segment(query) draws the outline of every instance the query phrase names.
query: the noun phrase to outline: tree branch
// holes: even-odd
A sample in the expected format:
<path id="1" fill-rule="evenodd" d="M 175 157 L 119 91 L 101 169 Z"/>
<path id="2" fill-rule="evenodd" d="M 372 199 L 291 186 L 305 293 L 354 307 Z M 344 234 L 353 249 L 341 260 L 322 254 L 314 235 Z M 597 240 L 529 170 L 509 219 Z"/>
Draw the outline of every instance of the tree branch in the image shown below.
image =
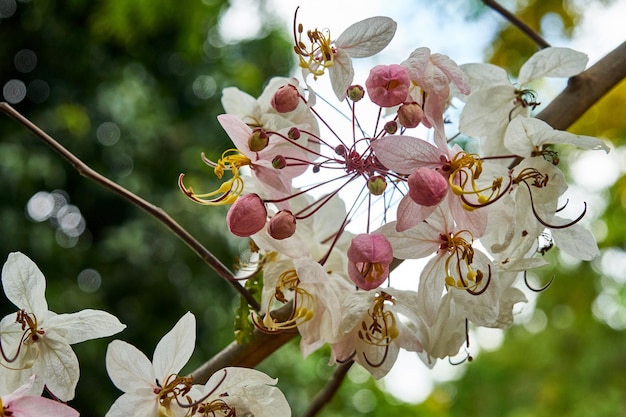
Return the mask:
<path id="1" fill-rule="evenodd" d="M 495 11 L 501 15 L 519 29 L 542 49 L 545 48 L 550 47 L 550 44 L 546 41 L 535 31 L 522 21 L 516 16 L 512 13 L 500 5 L 497 1 L 493 0 L 482 0 L 486 6 L 491 8 Z"/>
<path id="2" fill-rule="evenodd" d="M 338 365 L 332 377 L 314 399 L 302 417 L 314 417 L 325 405 L 331 401 L 354 362 L 352 360 L 345 363 Z"/>
<path id="3" fill-rule="evenodd" d="M 105 187 L 146 212 L 164 225 L 184 242 L 207 264 L 215 270 L 217 274 L 228 281 L 246 300 L 257 312 L 261 306 L 249 292 L 234 276 L 228 268 L 186 230 L 172 218 L 162 209 L 150 203 L 94 170 L 28 119 L 21 114 L 6 102 L 0 102 L 0 111 L 13 118 L 40 138 L 67 161 L 83 176 Z"/>

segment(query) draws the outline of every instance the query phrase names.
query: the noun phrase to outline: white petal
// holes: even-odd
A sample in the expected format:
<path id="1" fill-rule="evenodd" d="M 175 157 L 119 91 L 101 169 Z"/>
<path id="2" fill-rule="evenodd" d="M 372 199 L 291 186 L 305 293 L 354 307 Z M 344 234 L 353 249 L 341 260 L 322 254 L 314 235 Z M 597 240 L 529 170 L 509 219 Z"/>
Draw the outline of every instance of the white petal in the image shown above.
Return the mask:
<path id="1" fill-rule="evenodd" d="M 23 309 L 41 319 L 45 317 L 48 310 L 47 303 L 45 297 L 45 290 L 46 284 L 44 276 L 35 263 L 25 255 L 19 252 L 14 252 L 9 254 L 8 258 L 2 269 L 2 284 L 6 295 L 9 300 L 20 309 Z"/>
<path id="2" fill-rule="evenodd" d="M 609 151 L 608 147 L 604 142 L 597 138 L 583 135 L 577 135 L 567 132 L 554 129 L 544 121 L 534 118 L 517 117 L 510 122 L 505 134 L 504 141 L 506 147 L 512 152 L 517 155 L 524 156 L 530 156 L 535 150 L 540 149 L 543 145 L 554 144 L 568 144 L 576 146 L 583 149 Z"/>
<path id="3" fill-rule="evenodd" d="M 437 317 L 438 309 L 442 298 L 445 281 L 445 262 L 447 257 L 445 253 L 433 257 L 425 266 L 420 276 L 420 280 L 418 290 L 418 295 L 420 302 L 418 308 L 422 311 L 425 322 L 430 326 L 434 324 Z"/>
<path id="4" fill-rule="evenodd" d="M 51 317 L 46 320 L 46 329 L 55 331 L 70 345 L 92 339 L 107 337 L 122 331 L 126 326 L 120 322 L 116 317 L 109 313 L 103 311 L 87 309 L 76 313 L 66 314 L 61 314 Z"/>
<path id="5" fill-rule="evenodd" d="M 196 322 L 195 317 L 191 312 L 187 312 L 165 336 L 160 341 L 157 345 L 154 353 L 153 362 L 155 372 L 158 378 L 164 378 L 170 375 L 178 373 L 188 361 L 194 351 L 196 335 Z"/>
<path id="6" fill-rule="evenodd" d="M 228 367 L 214 373 L 204 386 L 204 395 L 212 391 L 215 393 L 211 395 L 216 397 L 223 393 L 227 393 L 234 388 L 241 387 L 245 387 L 255 385 L 275 385 L 277 380 L 270 377 L 263 372 L 252 369 L 240 367 Z"/>
<path id="7" fill-rule="evenodd" d="M 401 259 L 418 259 L 426 257 L 436 252 L 440 244 L 438 237 L 443 230 L 434 228 L 430 223 L 423 222 L 412 228 L 401 232 L 397 231 L 395 222 L 391 222 L 386 224 L 377 230 L 376 232 L 384 235 L 392 246 L 394 257 Z"/>
<path id="8" fill-rule="evenodd" d="M 124 394 L 117 399 L 106 414 L 105 417 L 127 417 L 131 416 L 136 417 L 154 417 L 158 415 L 157 402 L 152 398 L 140 395 L 128 394 Z"/>
<path id="9" fill-rule="evenodd" d="M 501 85 L 482 89 L 470 95 L 467 100 L 460 117 L 459 126 L 460 131 L 465 134 L 477 138 L 482 138 L 487 136 L 496 137 L 503 135 L 509 121 L 509 117 L 514 108 L 515 88 L 510 85 Z"/>
<path id="10" fill-rule="evenodd" d="M 524 85 L 531 81 L 546 77 L 569 77 L 578 74 L 584 70 L 588 61 L 588 57 L 583 53 L 568 48 L 558 47 L 551 47 L 543 49 L 531 56 L 527 62 L 521 67 L 518 80 L 520 85 Z"/>
<path id="11" fill-rule="evenodd" d="M 492 64 L 471 63 L 461 65 L 460 68 L 464 71 L 468 78 L 471 87 L 472 93 L 476 92 L 481 89 L 488 88 L 499 85 L 510 85 L 510 81 L 508 75 L 505 70 Z"/>
<path id="12" fill-rule="evenodd" d="M 550 229 L 550 231 L 557 247 L 575 258 L 586 261 L 590 261 L 600 254 L 596 241 L 593 235 L 589 230 L 578 224 L 573 225 L 563 229 Z"/>
<path id="13" fill-rule="evenodd" d="M 343 49 L 352 57 L 359 58 L 371 56 L 379 52 L 387 46 L 393 37 L 395 33 L 397 25 L 391 18 L 378 16 L 365 19 L 354 24 L 349 27 L 339 36 L 335 42 L 335 46 L 339 49 Z"/>
<path id="14" fill-rule="evenodd" d="M 79 365 L 77 357 L 69 345 L 58 336 L 51 332 L 42 337 L 36 343 L 40 349 L 39 356 L 35 361 L 33 365 L 33 371 L 45 384 L 50 391 L 62 401 L 66 402 L 74 398 L 75 390 L 79 377 Z"/>
<path id="15" fill-rule="evenodd" d="M 106 356 L 106 366 L 110 379 L 117 388 L 125 392 L 141 392 L 147 390 L 151 390 L 156 384 L 156 376 L 151 362 L 145 355 L 134 346 L 126 342 L 119 340 L 115 340 L 108 345 Z"/>
<path id="16" fill-rule="evenodd" d="M 329 69 L 329 73 L 332 87 L 335 94 L 341 102 L 346 96 L 348 87 L 351 85 L 354 78 L 354 69 L 350 55 L 343 50 L 339 49 L 334 55 L 333 64 Z"/>
<path id="17" fill-rule="evenodd" d="M 258 385 L 242 388 L 236 388 L 230 392 L 228 397 L 221 398 L 229 405 L 234 408 L 243 415 L 253 415 L 256 417 L 291 417 L 291 412 L 290 407 L 284 395 L 278 388 L 265 385 Z"/>

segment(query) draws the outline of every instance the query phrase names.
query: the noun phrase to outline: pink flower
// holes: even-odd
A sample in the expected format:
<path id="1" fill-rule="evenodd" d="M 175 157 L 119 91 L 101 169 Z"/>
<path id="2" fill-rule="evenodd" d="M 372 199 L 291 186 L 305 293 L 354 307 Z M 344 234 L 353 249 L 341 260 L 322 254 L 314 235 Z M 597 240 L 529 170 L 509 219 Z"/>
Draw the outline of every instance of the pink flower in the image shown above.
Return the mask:
<path id="1" fill-rule="evenodd" d="M 406 99 L 408 95 L 411 82 L 409 76 L 407 69 L 399 65 L 394 64 L 390 65 L 378 65 L 371 69 L 370 74 L 366 82 L 367 91 L 371 101 L 382 107 L 392 107 L 403 103 Z"/>
<path id="2" fill-rule="evenodd" d="M 267 214 L 265 206 L 261 198 L 256 194 L 246 194 L 237 199 L 228 211 L 226 219 L 227 225 L 230 231 L 235 235 L 241 237 L 248 237 L 258 232 L 265 226 Z"/>
<path id="3" fill-rule="evenodd" d="M 416 203 L 428 207 L 438 205 L 448 193 L 449 185 L 446 178 L 434 169 L 423 167 L 419 167 L 408 178 L 409 193 L 410 198 Z"/>
<path id="4" fill-rule="evenodd" d="M 381 234 L 359 234 L 353 238 L 350 246 L 347 251 L 348 259 L 348 273 L 353 282 L 360 288 L 366 290 L 370 290 L 376 288 L 386 280 L 389 274 L 389 266 L 393 259 L 393 252 L 390 242 Z"/>
<path id="5" fill-rule="evenodd" d="M 36 377 L 34 374 L 25 384 L 18 388 L 13 393 L 1 397 L 0 402 L 0 415 L 4 416 L 23 417 L 44 417 L 48 416 L 55 417 L 78 417 L 79 413 L 72 408 L 60 402 L 39 396 L 32 395 L 31 388 Z"/>

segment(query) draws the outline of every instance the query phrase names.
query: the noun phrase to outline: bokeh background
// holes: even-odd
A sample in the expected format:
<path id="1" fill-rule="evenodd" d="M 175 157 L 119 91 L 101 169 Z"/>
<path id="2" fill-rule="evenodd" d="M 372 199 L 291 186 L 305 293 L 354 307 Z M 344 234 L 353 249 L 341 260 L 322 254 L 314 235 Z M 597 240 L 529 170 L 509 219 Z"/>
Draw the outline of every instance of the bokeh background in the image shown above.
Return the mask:
<path id="1" fill-rule="evenodd" d="M 221 88 L 234 85 L 256 97 L 271 76 L 292 74 L 295 69 L 289 22 L 284 21 L 284 8 L 295 9 L 296 2 L 277 1 L 167 0 L 34 0 L 30 1 L 0 0 L 0 83 L 2 97 L 97 171 L 165 210 L 230 267 L 248 243 L 228 236 L 224 220 L 226 209 L 201 207 L 187 200 L 175 184 L 180 173 L 185 172 L 188 183 L 198 189 L 213 189 L 219 184 L 200 159 L 201 151 L 216 159 L 230 142 L 215 120 L 221 112 Z M 423 400 L 415 403 L 393 393 L 391 382 L 376 383 L 355 366 L 333 401 L 320 415 L 535 416 L 626 416 L 626 294 L 625 211 L 626 191 L 622 146 L 626 137 L 626 86 L 622 83 L 572 127 L 573 132 L 604 137 L 616 146 L 609 158 L 599 160 L 571 151 L 563 156 L 563 165 L 579 193 L 585 192 L 591 209 L 588 221 L 602 246 L 603 256 L 590 263 L 575 262 L 555 250 L 548 253 L 555 266 L 536 274 L 539 283 L 555 277 L 552 287 L 533 299 L 520 323 L 481 347 L 473 360 L 430 382 Z M 47 277 L 49 309 L 61 313 L 96 307 L 111 312 L 129 327 L 119 337 L 135 345 L 150 357 L 158 341 L 188 309 L 199 319 L 196 352 L 186 370 L 191 371 L 233 340 L 233 314 L 239 301 L 234 291 L 161 224 L 122 199 L 79 175 L 68 163 L 14 121 L 3 115 L 0 119 L 0 254 L 3 263 L 11 251 L 22 251 L 37 263 Z M 396 7 L 388 15 L 415 30 L 417 46 L 429 46 L 428 23 L 419 21 L 427 12 L 439 17 L 437 24 L 448 24 L 445 41 L 453 45 L 456 38 L 481 38 L 482 59 L 501 65 L 514 74 L 536 48 L 530 41 L 477 0 L 428 1 L 398 2 L 411 10 L 403 15 Z M 331 373 L 325 349 L 302 361 L 296 340 L 282 348 L 259 367 L 278 379 L 296 415 L 300 415 Z M 585 23 L 586 11 L 615 7 L 616 1 L 510 0 L 502 3 L 555 44 L 566 44 Z M 81 363 L 81 378 L 73 405 L 84 416 L 103 416 L 119 393 L 107 377 L 103 359 L 109 339 L 85 342 L 74 347 Z M 357 19 L 348 17 L 355 6 L 377 2 L 342 2 L 331 7 L 322 2 L 303 0 L 301 14 L 308 10 L 347 17 L 339 31 Z M 403 385 L 424 384 L 424 366 L 403 381 Z M 13 311 L 12 305 L 0 295 L 0 315 Z M 610 45 L 601 42 L 586 53 L 611 50 Z M 473 33 L 464 32 L 465 24 L 478 29 Z M 444 52 L 461 63 L 452 50 Z"/>

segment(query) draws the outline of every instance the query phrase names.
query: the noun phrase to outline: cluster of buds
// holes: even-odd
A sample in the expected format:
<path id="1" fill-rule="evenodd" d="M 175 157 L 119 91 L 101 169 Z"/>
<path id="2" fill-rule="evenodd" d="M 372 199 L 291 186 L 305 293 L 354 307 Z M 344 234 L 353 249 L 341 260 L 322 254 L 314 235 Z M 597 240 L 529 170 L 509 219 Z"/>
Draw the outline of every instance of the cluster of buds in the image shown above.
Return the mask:
<path id="1" fill-rule="evenodd" d="M 403 62 L 373 67 L 362 84 L 355 83 L 352 59 L 368 57 L 380 52 L 393 38 L 397 24 L 387 17 L 375 17 L 353 24 L 334 41 L 329 31 L 307 30 L 294 21 L 294 42 L 302 73 L 302 81 L 275 77 L 258 100 L 232 87 L 223 91 L 223 103 L 227 114 L 217 117 L 237 148 L 224 152 L 216 163 L 203 158 L 220 177 L 229 169 L 233 177 L 212 193 L 197 194 L 180 180 L 180 188 L 194 201 L 206 204 L 232 204 L 226 218 L 229 230 L 237 236 L 251 238 L 261 254 L 264 284 L 262 304 L 265 318 L 254 316 L 253 321 L 262 331 L 273 332 L 296 327 L 302 335 L 301 347 L 305 356 L 326 343 L 332 347 L 332 359 L 339 362 L 354 359 L 379 379 L 392 368 L 400 348 L 415 352 L 431 367 L 437 359 L 455 356 L 468 341 L 468 325 L 505 328 L 513 323 L 514 305 L 527 301 L 523 289 L 516 286 L 528 270 L 546 265 L 544 239 L 557 248 L 566 235 L 579 243 L 562 247 L 572 256 L 588 261 L 599 253 L 593 236 L 579 222 L 585 214 L 586 204 L 574 219 L 560 218 L 560 199 L 568 188 L 553 144 L 568 144 L 585 149 L 608 149 L 599 139 L 557 131 L 529 114 L 538 105 L 536 93 L 511 86 L 506 76 L 477 64 L 457 65 L 451 58 L 417 47 Z M 566 48 L 547 48 L 534 55 L 522 68 L 519 79 L 521 85 L 542 76 L 572 76 L 585 70 L 587 56 Z M 328 72 L 336 98 L 349 106 L 352 128 L 344 132 L 319 110 L 312 84 Z M 475 139 L 479 152 L 451 143 L 443 121 L 452 98 L 464 103 L 456 134 Z M 394 272 L 394 265 L 405 259 L 427 259 L 424 269 L 414 272 L 412 290 L 397 289 L 397 282 L 408 280 Z M 272 309 L 291 300 L 294 315 L 280 324 L 269 314 Z M 359 112 L 368 108 L 378 112 L 375 120 L 359 120 Z M 297 187 L 294 179 L 306 178 L 307 187 Z M 254 102 L 254 107 L 238 105 Z"/>

